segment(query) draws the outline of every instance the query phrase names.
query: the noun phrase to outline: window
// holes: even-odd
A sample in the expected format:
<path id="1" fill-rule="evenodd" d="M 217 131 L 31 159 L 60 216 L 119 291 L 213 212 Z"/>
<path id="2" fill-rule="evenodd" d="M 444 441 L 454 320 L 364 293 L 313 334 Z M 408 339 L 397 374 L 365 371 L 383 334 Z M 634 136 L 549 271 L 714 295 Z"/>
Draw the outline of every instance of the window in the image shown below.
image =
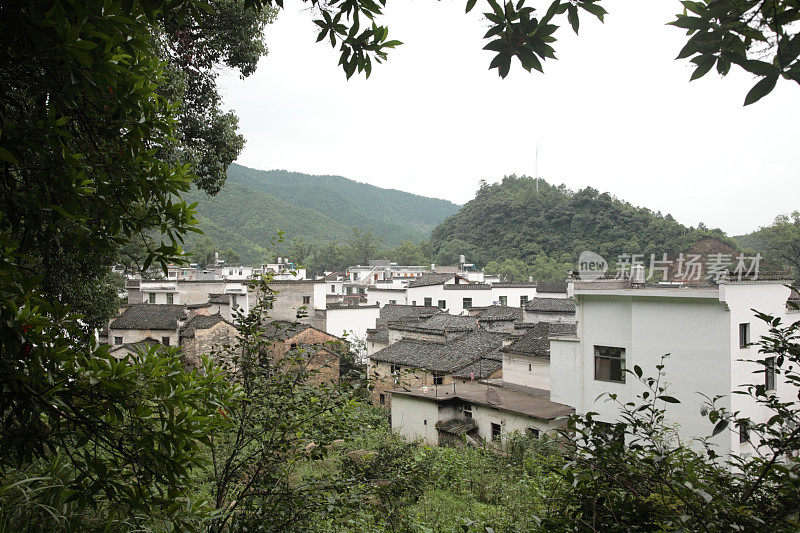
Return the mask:
<path id="1" fill-rule="evenodd" d="M 148 302 L 152 304 L 155 304 L 156 302 L 156 294 L 154 293 L 148 293 Z"/>
<path id="2" fill-rule="evenodd" d="M 531 372 L 532 372 L 532 365 L 530 362 L 528 365 L 528 371 Z"/>
<path id="3" fill-rule="evenodd" d="M 506 296 L 499 296 L 500 305 L 503 306 L 507 306 L 508 297 Z"/>
<path id="4" fill-rule="evenodd" d="M 335 285 L 331 285 L 331 292 L 334 293 L 336 292 L 336 288 Z"/>
<path id="5" fill-rule="evenodd" d="M 746 443 L 750 441 L 750 435 L 749 420 L 740 420 L 738 422 L 739 436 L 739 440 L 740 444 Z"/>
<path id="6" fill-rule="evenodd" d="M 115 336 L 114 339 L 114 345 L 118 346 L 123 344 L 123 337 L 121 336 Z"/>
<path id="7" fill-rule="evenodd" d="M 390 370 L 391 374 L 395 375 L 399 374 L 401 368 L 400 366 L 395 364 L 391 364 L 390 366 Z"/>
<path id="8" fill-rule="evenodd" d="M 414 306 L 418 305 L 417 304 L 416 301 L 412 301 L 411 305 Z"/>
<path id="9" fill-rule="evenodd" d="M 446 307 L 446 301 L 444 300 L 438 300 L 438 307 L 441 309 L 445 309 Z"/>
<path id="10" fill-rule="evenodd" d="M 438 373 L 434 373 L 433 378 L 433 384 L 436 385 L 442 385 L 443 383 L 443 375 Z"/>
<path id="11" fill-rule="evenodd" d="M 236 296 L 235 294 L 231 296 L 231 306 L 234 310 L 238 308 L 237 301 L 237 294 Z"/>
<path id="12" fill-rule="evenodd" d="M 463 415 L 465 419 L 472 419 L 473 415 L 472 409 L 472 405 L 470 404 L 465 404 L 462 408 Z"/>
<path id="13" fill-rule="evenodd" d="M 302 299 L 304 305 L 306 304 L 310 304 L 310 296 L 303 296 Z"/>
<path id="14" fill-rule="evenodd" d="M 170 337 L 168 336 L 164 337 L 162 337 L 161 342 L 164 346 L 170 346 Z"/>
<path id="15" fill-rule="evenodd" d="M 500 441 L 501 439 L 501 425 L 497 423 L 491 423 L 491 440 L 494 441 Z"/>
<path id="16" fill-rule="evenodd" d="M 765 359 L 765 390 L 770 391 L 775 390 L 775 384 L 776 366 L 775 357 L 770 357 Z"/>
<path id="17" fill-rule="evenodd" d="M 740 348 L 746 348 L 750 343 L 750 323 L 743 323 L 739 325 L 739 342 Z"/>
<path id="18" fill-rule="evenodd" d="M 174 302 L 174 297 L 173 293 L 168 293 L 167 292 L 166 297 L 167 304 L 173 304 Z"/>
<path id="19" fill-rule="evenodd" d="M 389 300 L 389 304 L 394 305 L 396 305 L 397 301 L 395 300 Z"/>
<path id="20" fill-rule="evenodd" d="M 525 305 L 528 301 L 528 296 L 524 295 L 522 296 L 520 296 L 520 305 L 521 307 Z"/>
<path id="21" fill-rule="evenodd" d="M 428 306 L 428 307 L 432 306 L 432 298 L 428 297 L 424 298 L 424 306 Z"/>
<path id="22" fill-rule="evenodd" d="M 361 294 L 365 294 L 366 289 L 364 288 L 358 288 L 358 293 Z"/>
<path id="23" fill-rule="evenodd" d="M 540 433 L 539 429 L 530 427 L 526 429 L 526 433 L 528 437 L 534 438 L 538 438 L 540 437 Z"/>
<path id="24" fill-rule="evenodd" d="M 386 401 L 385 394 L 380 394 L 379 397 L 379 401 L 380 405 L 385 405 L 386 403 Z"/>
<path id="25" fill-rule="evenodd" d="M 625 383 L 625 349 L 617 347 L 594 346 L 595 358 L 595 380 Z"/>
<path id="26" fill-rule="evenodd" d="M 463 301 L 462 301 L 464 309 L 468 309 L 472 307 L 472 298 L 463 298 Z"/>

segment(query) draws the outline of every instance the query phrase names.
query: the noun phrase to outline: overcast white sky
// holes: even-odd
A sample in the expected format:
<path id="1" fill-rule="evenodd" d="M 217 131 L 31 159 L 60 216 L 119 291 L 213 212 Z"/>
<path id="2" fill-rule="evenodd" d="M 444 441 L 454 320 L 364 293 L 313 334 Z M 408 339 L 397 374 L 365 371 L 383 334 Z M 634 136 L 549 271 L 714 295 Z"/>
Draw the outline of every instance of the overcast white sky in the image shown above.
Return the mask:
<path id="1" fill-rule="evenodd" d="M 584 15 L 579 38 L 562 26 L 556 47 L 559 60 L 545 62 L 545 74 L 524 72 L 516 61 L 505 81 L 487 68 L 492 56 L 482 49 L 486 24 L 478 10 L 464 16 L 464 0 L 396 0 L 389 2 L 383 22 L 390 26 L 390 37 L 404 42 L 369 78 L 346 79 L 328 42 L 315 44 L 317 32 L 310 13 L 298 10 L 296 1 L 267 30 L 270 52 L 253 76 L 243 81 L 227 73 L 220 78 L 226 106 L 236 111 L 247 144 L 237 162 L 258 169 L 284 169 L 313 174 L 335 174 L 376 185 L 464 203 L 472 198 L 481 178 L 493 183 L 509 173 L 534 175 L 536 142 L 540 145 L 539 175 L 552 183 L 564 183 L 574 191 L 589 185 L 637 205 L 670 213 L 688 226 L 702 222 L 735 235 L 769 223 L 778 214 L 800 209 L 800 172 L 797 128 L 800 123 L 800 86 L 781 80 L 772 95 L 745 109 L 741 104 L 754 79 L 735 71 L 723 80 L 713 73 L 690 84 L 691 65 L 674 59 L 686 39 L 681 30 L 665 25 L 680 6 L 677 0 L 618 0 L 603 2 L 610 12 L 604 24 Z"/>

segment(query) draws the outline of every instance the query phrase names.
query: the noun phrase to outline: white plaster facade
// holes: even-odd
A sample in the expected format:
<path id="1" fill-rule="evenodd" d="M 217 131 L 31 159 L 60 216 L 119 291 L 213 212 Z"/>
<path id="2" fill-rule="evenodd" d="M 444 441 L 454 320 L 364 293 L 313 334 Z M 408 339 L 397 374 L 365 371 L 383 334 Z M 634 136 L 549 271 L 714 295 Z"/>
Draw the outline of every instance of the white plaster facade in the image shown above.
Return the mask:
<path id="1" fill-rule="evenodd" d="M 680 404 L 667 404 L 667 422 L 676 426 L 682 439 L 687 442 L 694 437 L 709 437 L 714 426 L 700 414 L 704 396 L 724 395 L 719 404 L 755 421 L 763 421 L 765 414 L 744 395 L 730 394 L 744 383 L 764 383 L 764 374 L 753 374 L 754 370 L 763 369 L 761 365 L 740 361 L 747 358 L 758 359 L 757 346 L 739 348 L 739 324 L 749 324 L 751 342 L 755 342 L 768 331 L 767 325 L 755 316 L 753 309 L 792 320 L 784 307 L 790 291 L 780 282 L 740 282 L 705 288 L 592 288 L 589 283 L 574 287 L 578 324 L 577 338 L 551 338 L 551 400 L 571 405 L 580 413 L 598 411 L 600 420 L 615 421 L 619 411 L 615 404 L 595 398 L 604 393 L 616 393 L 622 402 L 631 401 L 644 387 L 629 374 L 623 382 L 595 380 L 595 346 L 619 347 L 625 350 L 625 368 L 641 367 L 646 376 L 654 376 L 664 354 L 670 354 L 665 363 L 666 380 L 669 385 L 669 394 L 679 399 Z M 738 433 L 732 431 L 721 433 L 712 439 L 720 453 L 752 453 L 752 444 L 740 444 Z M 777 378 L 777 394 L 789 398 L 793 391 Z"/>
<path id="2" fill-rule="evenodd" d="M 375 328 L 380 311 L 378 306 L 331 306 L 325 312 L 326 322 L 325 331 L 330 334 L 339 337 L 345 337 L 351 343 L 357 340 L 366 341 L 367 333 L 367 329 Z"/>

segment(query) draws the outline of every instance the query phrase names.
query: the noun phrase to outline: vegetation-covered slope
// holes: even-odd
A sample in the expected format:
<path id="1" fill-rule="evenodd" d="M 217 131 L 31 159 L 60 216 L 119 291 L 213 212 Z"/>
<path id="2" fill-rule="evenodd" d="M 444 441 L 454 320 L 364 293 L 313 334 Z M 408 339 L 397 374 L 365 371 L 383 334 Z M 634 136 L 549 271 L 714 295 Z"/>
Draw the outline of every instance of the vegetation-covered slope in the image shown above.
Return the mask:
<path id="1" fill-rule="evenodd" d="M 229 181 L 216 196 L 211 197 L 203 192 L 193 191 L 188 195 L 187 201 L 198 202 L 197 208 L 199 227 L 209 238 L 223 248 L 232 248 L 240 255 L 243 262 L 249 264 L 264 260 L 271 241 L 280 230 L 286 232 L 287 239 L 301 237 L 309 243 L 320 243 L 344 239 L 352 233 L 350 228 L 316 211 L 292 205 L 270 195 Z M 187 249 L 191 250 L 198 238 L 197 234 L 187 237 Z"/>
<path id="2" fill-rule="evenodd" d="M 670 216 L 637 207 L 591 188 L 587 188 L 574 193 L 563 186 L 553 186 L 540 179 L 537 187 L 533 178 L 509 176 L 499 184 L 482 185 L 475 198 L 466 204 L 459 212 L 442 223 L 432 232 L 431 243 L 436 251 L 460 249 L 474 261 L 484 264 L 492 260 L 515 259 L 530 262 L 541 254 L 563 261 L 574 261 L 582 250 L 596 251 L 612 263 L 620 253 L 658 254 L 683 251 L 703 237 L 712 236 L 734 245 L 720 230 L 709 231 L 704 227 L 688 229 Z"/>
<path id="3" fill-rule="evenodd" d="M 228 168 L 228 185 L 237 184 L 272 195 L 292 205 L 315 210 L 346 226 L 373 230 L 376 236 L 382 239 L 386 246 L 394 246 L 405 240 L 418 242 L 427 239 L 434 227 L 449 216 L 457 212 L 460 206 L 445 200 L 431 198 L 357 182 L 338 176 L 315 176 L 281 170 L 264 171 L 252 169 L 234 164 Z"/>

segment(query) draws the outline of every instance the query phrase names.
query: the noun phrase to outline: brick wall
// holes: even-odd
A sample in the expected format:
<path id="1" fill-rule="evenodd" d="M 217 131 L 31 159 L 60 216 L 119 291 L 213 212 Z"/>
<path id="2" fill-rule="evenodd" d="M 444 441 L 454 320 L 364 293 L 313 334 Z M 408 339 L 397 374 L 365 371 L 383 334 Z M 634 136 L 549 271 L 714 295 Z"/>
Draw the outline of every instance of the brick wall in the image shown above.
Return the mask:
<path id="1" fill-rule="evenodd" d="M 383 405 L 389 409 L 391 402 L 389 391 L 404 386 L 412 389 L 427 386 L 434 387 L 434 376 L 432 372 L 422 369 L 416 369 L 400 366 L 396 375 L 391 372 L 391 364 L 386 362 L 370 360 L 368 366 L 368 375 L 371 391 L 371 399 L 374 405 Z M 454 380 L 452 375 L 446 374 L 442 376 L 443 382 L 439 387 L 451 385 Z M 380 394 L 384 394 L 384 404 L 380 403 Z"/>
<path id="2" fill-rule="evenodd" d="M 312 383 L 335 383 L 340 377 L 340 363 L 339 356 L 336 350 L 340 347 L 345 350 L 347 346 L 341 346 L 339 339 L 325 332 L 312 328 L 308 328 L 285 340 L 274 340 L 267 349 L 273 361 L 280 359 L 289 352 L 294 344 L 297 349 L 304 349 L 303 356 L 306 360 L 305 367 L 314 373 Z"/>
<path id="3" fill-rule="evenodd" d="M 201 356 L 202 354 L 212 355 L 212 352 L 220 352 L 227 345 L 229 346 L 235 344 L 238 331 L 233 325 L 223 321 L 216 324 L 210 328 L 206 329 L 199 329 L 194 331 L 194 337 L 181 337 L 181 344 L 183 353 L 182 358 L 183 362 L 190 368 L 196 368 L 200 366 Z M 215 353 L 214 355 L 219 358 L 224 357 L 223 353 Z"/>

